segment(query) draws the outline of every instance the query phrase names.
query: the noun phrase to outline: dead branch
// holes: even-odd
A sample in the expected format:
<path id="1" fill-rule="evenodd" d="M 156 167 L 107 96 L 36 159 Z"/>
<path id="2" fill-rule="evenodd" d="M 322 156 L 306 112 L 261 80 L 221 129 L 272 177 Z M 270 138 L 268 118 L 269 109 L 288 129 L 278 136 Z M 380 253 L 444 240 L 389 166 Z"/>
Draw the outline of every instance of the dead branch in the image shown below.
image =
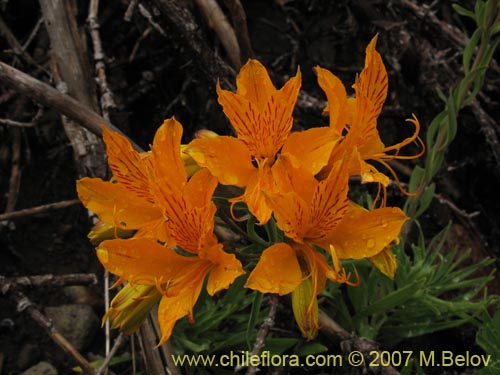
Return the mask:
<path id="1" fill-rule="evenodd" d="M 95 112 L 82 105 L 81 103 L 67 95 L 62 94 L 52 87 L 0 61 L 0 82 L 13 89 L 22 95 L 27 96 L 36 101 L 42 104 L 52 108 L 74 120 L 87 129 L 97 135 L 101 135 L 104 128 L 111 130 L 125 136 L 120 130 Z M 142 150 L 138 145 L 131 141 L 133 145 L 137 150 Z"/>
<path id="2" fill-rule="evenodd" d="M 40 28 L 44 21 L 43 17 L 40 17 L 29 36 L 26 40 L 24 44 L 22 46 L 22 50 L 25 51 L 31 43 L 38 32 Z"/>
<path id="3" fill-rule="evenodd" d="M 213 84 L 218 80 L 224 81 L 224 86 L 233 89 L 234 87 L 233 81 L 236 75 L 235 71 L 213 52 L 206 43 L 193 16 L 187 8 L 182 6 L 177 1 L 169 0 L 149 0 L 157 6 L 165 20 L 172 28 L 182 41 L 185 46 L 191 49 L 196 57 L 195 61 L 208 80 Z"/>
<path id="4" fill-rule="evenodd" d="M 371 340 L 353 335 L 348 332 L 324 312 L 320 309 L 318 317 L 318 321 L 321 331 L 327 335 L 335 339 L 342 339 L 341 346 L 345 352 L 351 352 L 353 348 L 360 351 L 366 356 L 371 352 L 379 350 L 378 344 Z M 380 366 L 381 374 L 386 375 L 399 375 L 399 372 L 393 366 Z"/>
<path id="5" fill-rule="evenodd" d="M 234 31 L 218 4 L 215 0 L 194 0 L 206 18 L 209 27 L 213 29 L 217 35 L 228 55 L 230 61 L 233 68 L 238 69 L 241 67 L 240 48 Z"/>
<path id="6" fill-rule="evenodd" d="M 29 65 L 33 65 L 42 70 L 44 70 L 32 57 L 31 55 L 26 52 L 20 42 L 16 38 L 8 26 L 3 19 L 0 13 L 0 35 L 4 36 L 5 39 L 15 54 L 20 57 Z"/>
<path id="7" fill-rule="evenodd" d="M 136 7 L 139 2 L 139 0 L 131 0 L 124 15 L 124 20 L 128 22 L 132 21 L 131 20 Z"/>
<path id="8" fill-rule="evenodd" d="M 245 63 L 249 59 L 254 57 L 254 52 L 251 44 L 247 26 L 246 14 L 240 0 L 223 0 L 230 13 L 234 30 L 240 49 L 240 54 L 241 62 Z"/>
<path id="9" fill-rule="evenodd" d="M 9 186 L 7 198 L 7 203 L 5 211 L 8 213 L 14 210 L 16 205 L 18 195 L 20 187 L 21 175 L 21 168 L 20 164 L 21 154 L 21 129 L 17 128 L 12 128 L 12 154 L 11 169 L 11 173 L 9 181 Z"/>
<path id="10" fill-rule="evenodd" d="M 64 87 L 63 91 L 67 90 L 68 94 L 76 99 L 88 108 L 97 112 L 98 108 L 94 82 L 90 72 L 90 66 L 85 45 L 82 40 L 75 16 L 76 10 L 72 8 L 70 2 L 59 0 L 38 0 L 45 20 L 45 25 L 51 42 L 51 54 L 55 61 L 52 71 L 59 88 Z M 71 120 L 62 120 L 65 132 L 72 145 L 76 167 L 80 177 L 87 175 L 95 177 L 106 177 L 106 166 L 104 148 L 102 140 L 87 130 L 82 128 Z M 62 80 L 64 86 L 59 85 Z"/>
<path id="11" fill-rule="evenodd" d="M 45 214 L 50 212 L 54 210 L 65 208 L 75 205 L 80 204 L 80 200 L 69 200 L 48 204 L 42 205 L 30 208 L 9 212 L 0 215 L 0 221 L 9 220 L 17 218 L 29 216 L 39 214 Z"/>
<path id="12" fill-rule="evenodd" d="M 0 124 L 8 126 L 21 127 L 32 127 L 36 125 L 37 124 L 30 121 L 31 122 L 26 122 L 18 121 L 7 119 L 1 119 L 0 117 Z"/>
<path id="13" fill-rule="evenodd" d="M 38 323 L 47 333 L 56 344 L 75 359 L 87 374 L 94 375 L 95 373 L 94 369 L 91 365 L 80 352 L 76 350 L 72 344 L 54 327 L 51 321 L 44 316 L 22 292 L 14 291 L 9 293 L 9 297 L 16 303 L 18 312 L 26 311 L 34 321 Z"/>
<path id="14" fill-rule="evenodd" d="M 277 308 L 279 303 L 279 299 L 277 295 L 271 295 L 270 308 L 268 315 L 264 320 L 258 331 L 256 340 L 253 348 L 249 356 L 260 354 L 264 346 L 266 338 L 270 330 L 274 325 Z M 248 375 L 252 375 L 256 374 L 260 370 L 254 366 L 249 366 L 246 373 Z M 238 372 L 238 368 L 234 370 Z"/>
<path id="15" fill-rule="evenodd" d="M 162 36 L 166 37 L 167 35 L 163 29 L 158 23 L 154 21 L 153 17 L 149 10 L 145 8 L 142 4 L 139 4 L 139 11 L 143 17 L 145 17 L 148 21 L 152 28 L 159 32 Z"/>
<path id="16" fill-rule="evenodd" d="M 115 355 L 118 350 L 126 340 L 125 341 L 125 336 L 121 332 L 115 341 L 115 342 L 112 349 L 111 350 L 97 371 L 95 375 L 102 375 L 108 368 L 109 364 Z"/>
<path id="17" fill-rule="evenodd" d="M 489 145 L 495 160 L 497 168 L 500 170 L 500 145 L 497 134 L 500 128 L 496 121 L 483 109 L 478 100 L 474 100 L 471 104 L 471 108 L 474 114 L 480 125 L 480 129 L 483 134 L 488 145 Z"/>
<path id="18" fill-rule="evenodd" d="M 402 0 L 401 3 L 413 11 L 417 17 L 422 18 L 428 19 L 439 27 L 447 37 L 459 46 L 464 47 L 467 45 L 468 39 L 462 32 L 460 29 L 439 19 L 431 9 L 425 5 L 421 6 L 409 0 Z"/>
<path id="19" fill-rule="evenodd" d="M 113 94 L 107 83 L 105 65 L 104 61 L 105 55 L 102 49 L 102 45 L 99 31 L 98 14 L 99 0 L 91 0 L 89 7 L 89 14 L 87 19 L 94 51 L 95 70 L 97 74 L 97 80 L 101 96 L 100 101 L 100 107 L 104 118 L 109 121 L 110 120 L 109 113 L 109 108 L 116 108 L 116 106 L 113 98 Z"/>
<path id="20" fill-rule="evenodd" d="M 74 274 L 58 275 L 49 274 L 45 275 L 39 275 L 16 277 L 7 277 L 0 275 L 0 289 L 2 294 L 6 294 L 8 290 L 13 290 L 19 288 L 28 288 L 50 286 L 55 286 L 57 287 L 75 285 L 92 285 L 97 284 L 98 280 L 95 274 Z"/>
<path id="21" fill-rule="evenodd" d="M 161 334 L 156 316 L 157 316 L 157 306 L 151 312 L 145 323 L 141 325 L 140 330 L 138 335 L 140 347 L 144 357 L 143 363 L 144 362 L 146 369 L 146 373 L 151 374 L 162 374 L 166 370 L 168 374 L 175 375 L 181 375 L 181 371 L 174 363 L 172 358 L 173 352 L 170 341 L 168 341 L 156 350 L 155 347 L 161 338 Z"/>

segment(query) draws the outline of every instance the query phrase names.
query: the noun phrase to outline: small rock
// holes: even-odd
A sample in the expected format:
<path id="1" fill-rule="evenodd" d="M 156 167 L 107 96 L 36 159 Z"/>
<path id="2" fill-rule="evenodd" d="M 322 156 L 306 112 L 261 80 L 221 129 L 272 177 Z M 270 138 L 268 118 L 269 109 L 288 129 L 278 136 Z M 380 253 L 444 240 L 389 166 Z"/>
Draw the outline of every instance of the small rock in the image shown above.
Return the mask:
<path id="1" fill-rule="evenodd" d="M 31 367 L 22 373 L 21 375 L 58 375 L 57 369 L 51 364 L 47 362 L 43 361 L 42 361 Z"/>
<path id="2" fill-rule="evenodd" d="M 45 315 L 51 320 L 58 331 L 79 351 L 86 349 L 92 341 L 99 326 L 99 319 L 90 306 L 81 304 L 70 304 L 53 307 L 45 307 Z"/>
<path id="3" fill-rule="evenodd" d="M 22 370 L 26 369 L 40 360 L 40 350 L 36 344 L 30 343 L 25 343 L 21 348 L 18 354 L 17 361 L 17 367 Z"/>
<path id="4" fill-rule="evenodd" d="M 102 307 L 102 300 L 94 291 L 89 288 L 85 286 L 77 285 L 72 286 L 68 286 L 63 289 L 64 294 L 71 299 L 72 304 L 83 304 L 91 306 L 93 308 L 98 308 Z"/>

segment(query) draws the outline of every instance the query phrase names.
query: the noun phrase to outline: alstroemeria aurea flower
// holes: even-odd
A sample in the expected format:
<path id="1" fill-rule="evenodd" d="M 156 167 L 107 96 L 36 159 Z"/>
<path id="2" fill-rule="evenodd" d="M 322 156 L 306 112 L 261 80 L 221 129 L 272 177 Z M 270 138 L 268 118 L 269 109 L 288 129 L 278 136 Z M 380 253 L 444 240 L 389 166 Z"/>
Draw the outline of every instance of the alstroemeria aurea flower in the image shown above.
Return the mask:
<path id="1" fill-rule="evenodd" d="M 301 74 L 299 70 L 296 76 L 289 79 L 280 90 L 276 89 L 263 65 L 255 60 L 250 60 L 241 70 L 237 78 L 237 93 L 224 90 L 217 86 L 218 100 L 236 132 L 237 138 L 224 136 L 208 139 L 197 139 L 192 141 L 187 151 L 200 166 L 207 167 L 220 183 L 246 188 L 242 196 L 230 200 L 233 202 L 244 201 L 253 215 L 263 224 L 271 218 L 272 210 L 267 204 L 263 192 L 272 193 L 272 170 L 279 154 L 288 153 L 295 156 L 315 175 L 327 162 L 331 150 L 339 138 L 327 127 L 310 129 L 306 131 L 289 135 L 293 121 L 292 114 L 301 85 Z"/>
<path id="2" fill-rule="evenodd" d="M 388 169 L 397 181 L 397 176 L 393 170 L 388 164 L 386 160 L 401 159 L 412 159 L 420 157 L 426 148 L 418 137 L 420 126 L 415 116 L 407 120 L 415 126 L 415 133 L 398 144 L 386 147 L 380 138 L 377 128 L 377 119 L 387 96 L 388 80 L 387 72 L 380 55 L 375 49 L 377 38 L 375 36 L 366 48 L 365 66 L 353 86 L 355 93 L 355 98 L 347 98 L 346 90 L 340 79 L 329 71 L 319 67 L 315 68 L 319 84 L 327 96 L 328 104 L 326 111 L 330 117 L 330 126 L 336 133 L 344 138 L 332 152 L 328 166 L 321 172 L 320 177 L 326 177 L 333 164 L 346 152 L 349 156 L 349 175 L 360 175 L 363 183 L 370 182 L 377 182 L 387 187 L 390 181 L 386 175 L 378 171 L 368 160 L 373 160 L 378 162 Z M 407 156 L 399 155 L 400 150 L 408 144 L 418 142 L 422 151 L 415 155 Z"/>
<path id="3" fill-rule="evenodd" d="M 407 218 L 400 209 L 387 207 L 368 211 L 350 202 L 347 196 L 348 186 L 348 174 L 346 162 L 342 159 L 336 162 L 325 180 L 318 181 L 301 166 L 294 166 L 290 159 L 285 156 L 277 160 L 276 167 L 283 170 L 276 173 L 276 182 L 282 190 L 281 194 L 267 197 L 273 210 L 278 226 L 290 241 L 276 244 L 264 251 L 260 260 L 250 275 L 246 286 L 264 293 L 291 294 L 303 300 L 306 295 L 310 296 L 308 303 L 303 302 L 294 304 L 302 311 L 294 311 L 299 326 L 306 337 L 312 338 L 317 330 L 317 314 L 316 297 L 324 287 L 327 278 L 334 282 L 353 284 L 350 280 L 350 276 L 341 266 L 340 259 L 350 259 L 369 258 L 377 255 L 397 239 L 402 226 Z M 333 265 L 328 264 L 324 255 L 330 255 Z M 319 252 L 316 246 L 323 248 L 326 252 Z M 277 268 L 283 271 L 276 272 Z"/>
<path id="4" fill-rule="evenodd" d="M 153 190 L 152 171 L 153 167 L 149 153 L 140 153 L 134 150 L 129 141 L 124 137 L 117 133 L 104 129 L 103 136 L 108 157 L 108 163 L 113 174 L 112 181 L 104 181 L 98 178 L 83 178 L 77 181 L 77 191 L 80 200 L 85 207 L 93 212 L 106 224 L 114 227 L 118 230 L 137 231 L 136 236 L 151 236 L 167 242 L 168 237 L 163 228 L 164 217 L 161 210 L 155 203 L 156 199 Z"/>
<path id="5" fill-rule="evenodd" d="M 136 236 L 148 236 L 167 242 L 168 238 L 163 225 L 165 219 L 161 210 L 156 203 L 154 175 L 155 166 L 151 156 L 151 152 L 137 152 L 126 138 L 117 133 L 104 129 L 103 136 L 108 157 L 108 162 L 114 178 L 110 181 L 104 181 L 98 178 L 83 178 L 77 181 L 77 190 L 79 198 L 84 206 L 95 213 L 102 221 L 99 228 L 93 229 L 89 235 L 93 241 L 95 237 L 106 237 L 105 230 L 115 237 L 123 238 L 121 232 L 129 236 L 137 230 Z M 181 145 L 177 150 L 188 177 L 200 169 L 200 168 L 189 155 L 183 152 L 187 145 Z M 100 238 L 95 238 L 96 242 Z"/>
<path id="6" fill-rule="evenodd" d="M 193 308 L 207 276 L 206 288 L 210 296 L 229 287 L 236 277 L 244 273 L 241 264 L 234 255 L 224 252 L 213 232 L 216 207 L 211 200 L 217 181 L 207 169 L 201 169 L 189 179 L 180 154 L 182 131 L 182 126 L 174 119 L 168 119 L 157 131 L 148 160 L 152 166 L 150 170 L 150 191 L 153 197 L 151 204 L 159 211 L 163 221 L 162 227 L 168 238 L 167 244 L 160 238 L 152 236 L 110 240 L 102 242 L 97 249 L 97 255 L 104 267 L 124 281 L 146 288 L 151 285 L 161 294 L 158 315 L 162 336 L 159 344 L 164 343 L 170 336 L 176 321 L 187 315 L 193 320 Z"/>

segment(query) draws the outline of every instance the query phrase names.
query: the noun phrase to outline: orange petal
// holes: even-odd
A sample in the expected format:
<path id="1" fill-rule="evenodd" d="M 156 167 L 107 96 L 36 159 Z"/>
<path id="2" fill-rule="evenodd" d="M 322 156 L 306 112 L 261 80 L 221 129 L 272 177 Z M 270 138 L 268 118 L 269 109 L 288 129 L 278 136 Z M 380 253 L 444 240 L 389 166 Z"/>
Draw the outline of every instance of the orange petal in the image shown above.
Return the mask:
<path id="1" fill-rule="evenodd" d="M 203 283 L 199 283 L 195 285 L 194 289 L 186 289 L 185 293 L 180 293 L 174 297 L 162 297 L 158 309 L 158 320 L 162 336 L 158 344 L 159 347 L 166 342 L 170 337 L 176 322 L 180 319 L 189 314 L 191 320 L 193 319 L 192 314 L 193 307 L 197 300 L 201 291 Z"/>
<path id="2" fill-rule="evenodd" d="M 272 82 L 266 69 L 258 60 L 250 59 L 241 69 L 237 78 L 237 90 L 236 94 L 246 99 L 256 105 L 258 109 L 263 110 L 269 100 L 269 99 L 276 89 Z"/>
<path id="3" fill-rule="evenodd" d="M 299 255 L 302 259 L 306 266 L 307 272 L 309 273 L 312 284 L 313 292 L 314 296 L 318 295 L 324 288 L 326 284 L 326 275 L 331 269 L 324 256 L 310 245 L 306 244 L 307 245 L 295 245 L 295 248 L 299 251 Z"/>
<path id="4" fill-rule="evenodd" d="M 274 211 L 277 226 L 284 232 L 287 237 L 298 243 L 302 243 L 306 232 L 310 227 L 311 218 L 310 215 L 310 206 L 298 194 L 291 190 L 290 192 L 282 194 L 277 194 L 272 196 L 266 197 L 270 206 Z"/>
<path id="5" fill-rule="evenodd" d="M 306 203 L 311 201 L 316 187 L 318 183 L 313 174 L 295 157 L 289 153 L 282 153 L 274 164 L 271 169 L 272 175 L 272 180 L 274 184 L 271 191 L 266 191 L 266 196 L 270 196 L 282 194 L 284 192 L 295 191 Z"/>
<path id="6" fill-rule="evenodd" d="M 347 124 L 347 95 L 345 87 L 341 80 L 329 71 L 318 66 L 314 68 L 314 70 L 318 78 L 318 83 L 325 93 L 328 101 L 328 110 L 330 118 L 330 127 L 333 129 L 337 136 L 341 136 Z"/>
<path id="7" fill-rule="evenodd" d="M 348 175 L 345 160 L 338 160 L 334 165 L 328 177 L 319 183 L 312 200 L 311 209 L 311 224 L 310 229 L 306 232 L 306 237 L 311 240 L 325 236 L 337 226 L 342 220 L 347 211 L 348 203 L 348 199 L 347 195 L 348 189 Z"/>
<path id="8" fill-rule="evenodd" d="M 202 169 L 191 177 L 184 189 L 183 195 L 188 198 L 190 202 L 193 207 L 203 207 L 209 205 L 215 189 L 217 185 L 217 179 L 206 169 Z"/>
<path id="9" fill-rule="evenodd" d="M 251 176 L 256 173 L 256 169 L 252 164 L 251 154 L 245 144 L 240 140 L 233 137 L 220 136 L 215 138 L 201 139 L 196 139 L 192 141 L 186 151 L 200 166 L 207 167 L 210 171 L 223 185 L 246 186 Z"/>
<path id="10" fill-rule="evenodd" d="M 187 174 L 181 156 L 181 141 L 183 130 L 182 126 L 175 118 L 171 118 L 164 121 L 156 133 L 153 141 L 152 150 L 155 172 L 155 181 L 161 190 L 171 190 L 178 191 L 183 188 L 187 180 Z"/>
<path id="11" fill-rule="evenodd" d="M 355 106 L 351 128 L 346 136 L 345 141 L 351 148 L 356 147 L 361 148 L 366 145 L 376 146 L 376 144 L 372 144 L 374 137 L 377 141 L 380 139 L 378 134 L 377 125 L 377 119 L 378 115 L 374 106 L 363 92 L 359 90 L 358 85 L 355 85 L 356 95 L 354 106 Z M 368 148 L 367 152 L 372 148 Z"/>
<path id="12" fill-rule="evenodd" d="M 214 224 L 214 216 L 217 209 L 213 203 L 203 207 L 193 207 L 182 197 L 168 196 L 162 204 L 165 209 L 165 214 L 167 218 L 166 225 L 169 229 L 172 239 L 183 249 L 192 253 L 197 253 L 202 250 L 208 248 L 217 242 L 213 234 Z"/>
<path id="13" fill-rule="evenodd" d="M 318 173 L 328 162 L 333 148 L 338 142 L 340 138 L 330 127 L 321 127 L 319 128 L 313 128 L 300 132 L 295 132 L 289 135 L 282 149 L 282 154 L 288 153 L 292 155 L 301 162 L 303 166 L 307 169 L 314 175 Z"/>
<path id="14" fill-rule="evenodd" d="M 142 238 L 132 238 L 126 240 L 118 239 L 105 241 L 101 243 L 97 250 L 97 255 L 100 261 L 107 270 L 121 278 L 128 280 L 131 284 L 150 285 L 156 285 L 159 283 L 167 283 L 173 279 L 187 267 L 197 260 L 197 257 L 187 257 L 179 255 L 173 250 L 160 245 L 155 240 Z"/>
<path id="15" fill-rule="evenodd" d="M 147 165 L 139 153 L 135 151 L 128 140 L 123 136 L 117 133 L 104 129 L 103 132 L 103 139 L 106 145 L 106 149 L 108 157 L 108 163 L 113 173 L 113 176 L 128 190 L 132 192 L 138 197 L 142 198 L 152 203 L 154 200 L 150 187 L 150 175 L 151 171 L 148 170 Z"/>
<path id="16" fill-rule="evenodd" d="M 269 191 L 273 186 L 271 170 L 264 161 L 264 165 L 258 168 L 257 172 L 250 180 L 246 188 L 243 196 L 235 199 L 230 199 L 231 202 L 244 201 L 247 205 L 251 213 L 258 219 L 259 225 L 263 225 L 268 222 L 272 214 L 272 210 L 265 198 L 264 191 Z"/>
<path id="17" fill-rule="evenodd" d="M 227 91 L 217 87 L 218 99 L 226 115 L 235 129 L 238 136 L 248 147 L 252 155 L 259 159 L 273 159 L 284 144 L 292 125 L 292 114 L 300 88 L 301 80 L 301 75 L 299 70 L 297 75 L 289 80 L 279 91 L 275 90 L 269 95 L 265 88 L 259 91 L 259 82 L 253 82 L 254 89 L 250 90 L 256 94 L 244 96 Z"/>
<path id="18" fill-rule="evenodd" d="M 348 212 L 343 219 L 325 239 L 317 243 L 322 247 L 327 249 L 330 244 L 334 246 L 340 259 L 353 259 L 368 258 L 374 256 L 382 251 L 386 247 L 398 238 L 401 229 L 407 218 L 403 211 L 398 208 L 390 207 L 381 208 L 370 211 L 357 207 L 351 205 Z"/>
<path id="19" fill-rule="evenodd" d="M 212 296 L 220 290 L 229 288 L 229 287 L 237 277 L 245 273 L 239 260 L 237 260 L 234 254 L 229 254 L 223 251 L 221 243 L 210 248 L 207 252 L 206 257 L 216 266 L 211 269 L 208 279 L 206 288 L 208 293 Z"/>
<path id="20" fill-rule="evenodd" d="M 162 214 L 160 210 L 144 199 L 139 198 L 120 183 L 105 182 L 97 178 L 82 178 L 77 183 L 77 190 L 79 198 L 84 206 L 95 213 L 103 221 L 116 227 L 123 229 L 138 229 L 154 222 L 162 219 Z"/>
<path id="21" fill-rule="evenodd" d="M 245 286 L 246 287 L 264 293 L 276 293 L 280 295 L 284 295 L 290 293 L 299 286 L 302 280 L 302 274 L 295 251 L 289 245 L 282 243 L 278 243 L 264 250 L 258 263 L 250 275 Z"/>
<path id="22" fill-rule="evenodd" d="M 377 35 L 375 36 L 366 48 L 365 66 L 359 77 L 359 89 L 370 101 L 374 107 L 375 116 L 379 115 L 387 96 L 388 86 L 388 75 L 380 55 L 376 50 Z"/>

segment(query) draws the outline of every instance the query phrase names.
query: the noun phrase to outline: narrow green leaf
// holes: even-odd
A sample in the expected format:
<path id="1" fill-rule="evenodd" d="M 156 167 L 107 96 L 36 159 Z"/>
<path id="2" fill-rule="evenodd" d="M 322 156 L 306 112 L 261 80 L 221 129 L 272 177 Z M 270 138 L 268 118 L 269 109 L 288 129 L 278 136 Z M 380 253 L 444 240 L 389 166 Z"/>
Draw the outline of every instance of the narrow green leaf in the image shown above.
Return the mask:
<path id="1" fill-rule="evenodd" d="M 414 297 L 416 293 L 420 290 L 424 280 L 417 280 L 391 293 L 375 302 L 356 314 L 355 318 L 363 316 L 368 316 L 381 311 L 387 311 L 391 309 L 396 306 L 404 304 L 405 302 Z"/>
<path id="2" fill-rule="evenodd" d="M 453 9 L 459 14 L 462 16 L 468 17 L 474 20 L 475 20 L 475 13 L 465 8 L 458 4 L 452 4 Z"/>
<path id="3" fill-rule="evenodd" d="M 467 74 L 470 72 L 470 68 L 472 57 L 475 51 L 480 39 L 482 34 L 481 29 L 476 29 L 473 33 L 463 52 L 463 65 L 464 73 Z"/>
<path id="4" fill-rule="evenodd" d="M 253 346 L 251 342 L 252 333 L 255 329 L 255 325 L 256 325 L 259 317 L 263 296 L 264 295 L 258 292 L 254 292 L 254 297 L 252 305 L 250 314 L 248 320 L 246 337 L 247 341 L 248 349 L 251 350 Z"/>
<path id="5" fill-rule="evenodd" d="M 296 354 L 300 356 L 314 355 L 326 352 L 328 351 L 328 347 L 318 342 L 309 342 L 311 343 L 307 343 L 298 350 Z"/>

